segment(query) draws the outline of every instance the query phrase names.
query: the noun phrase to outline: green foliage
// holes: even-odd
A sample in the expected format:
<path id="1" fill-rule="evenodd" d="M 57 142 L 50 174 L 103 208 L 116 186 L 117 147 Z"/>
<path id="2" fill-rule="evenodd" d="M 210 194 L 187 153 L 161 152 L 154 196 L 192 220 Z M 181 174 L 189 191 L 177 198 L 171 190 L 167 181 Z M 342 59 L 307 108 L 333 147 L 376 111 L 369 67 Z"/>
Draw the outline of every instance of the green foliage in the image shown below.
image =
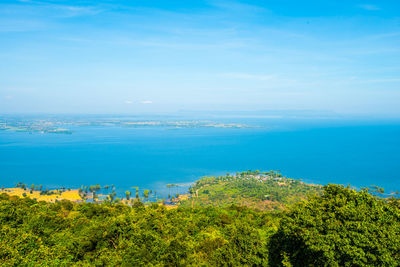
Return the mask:
<path id="1" fill-rule="evenodd" d="M 393 200 L 388 202 L 373 196 L 366 191 L 358 192 L 342 186 L 330 185 L 324 187 L 324 192 L 322 196 L 314 196 L 308 201 L 300 203 L 293 208 L 282 221 L 278 231 L 274 236 L 270 245 L 270 255 L 274 265 L 283 265 L 285 261 L 295 266 L 398 266 L 400 262 L 400 212 L 398 202 Z"/>
<path id="2" fill-rule="evenodd" d="M 131 192 L 130 191 L 126 191 L 126 199 L 129 200 L 130 198 Z"/>
<path id="3" fill-rule="evenodd" d="M 135 201 L 132 207 L 123 204 L 97 203 L 75 203 L 64 201 L 53 203 L 37 202 L 28 198 L 22 199 L 2 194 L 0 198 L 0 265 L 43 265 L 48 266 L 69 265 L 88 266 L 105 265 L 109 266 L 122 265 L 127 266 L 160 265 L 174 266 L 181 265 L 200 265 L 211 266 L 228 265 L 232 266 L 243 265 L 268 265 L 268 252 L 267 248 L 268 238 L 277 230 L 278 220 L 276 215 L 254 211 L 248 208 L 232 206 L 224 209 L 211 207 L 205 208 L 184 208 L 168 209 L 155 203 L 146 207 L 139 201 Z"/>
<path id="4" fill-rule="evenodd" d="M 75 203 L 63 200 L 55 203 L 40 202 L 27 198 L 22 198 L 0 194 L 0 266 L 187 266 L 392 266 L 398 266 L 400 262 L 400 200 L 393 197 L 386 200 L 372 195 L 365 190 L 360 192 L 340 186 L 330 185 L 324 187 L 322 194 L 315 195 L 290 207 L 288 211 L 262 211 L 235 205 L 221 207 L 215 206 L 180 207 L 171 209 L 155 203 L 145 206 L 139 198 L 132 200 L 131 206 L 119 202 L 114 193 L 110 194 L 113 200 L 102 203 Z M 245 194 L 257 192 L 257 186 L 247 192 L 241 191 Z M 209 188 L 209 195 L 213 195 L 213 191 Z"/>
<path id="5" fill-rule="evenodd" d="M 147 190 L 143 190 L 145 191 L 143 193 L 145 199 L 146 197 L 146 200 L 149 196 L 149 192 L 151 191 Z"/>
<path id="6" fill-rule="evenodd" d="M 215 205 L 223 207 L 234 204 L 239 205 L 244 205 L 263 210 L 281 210 L 305 198 L 311 194 L 319 194 L 322 190 L 322 186 L 308 184 L 304 183 L 299 180 L 291 179 L 283 177 L 280 173 L 273 171 L 262 173 L 259 171 L 250 171 L 238 173 L 234 176 L 229 175 L 216 177 L 205 177 L 197 181 L 194 186 L 190 188 L 191 198 L 180 202 L 184 206 L 190 206 L 194 205 L 199 206 Z"/>

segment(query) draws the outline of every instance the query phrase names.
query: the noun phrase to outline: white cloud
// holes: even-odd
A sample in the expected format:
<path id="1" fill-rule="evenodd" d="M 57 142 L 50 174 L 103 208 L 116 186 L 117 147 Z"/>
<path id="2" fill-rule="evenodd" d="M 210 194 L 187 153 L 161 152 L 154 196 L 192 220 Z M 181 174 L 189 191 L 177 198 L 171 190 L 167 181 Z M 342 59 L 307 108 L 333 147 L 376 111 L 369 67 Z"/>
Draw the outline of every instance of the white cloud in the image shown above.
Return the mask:
<path id="1" fill-rule="evenodd" d="M 376 11 L 381 9 L 378 6 L 369 4 L 363 4 L 358 6 L 361 8 L 369 11 Z"/>
<path id="2" fill-rule="evenodd" d="M 139 103 L 144 104 L 151 104 L 154 102 L 150 100 L 144 100 Z"/>
<path id="3" fill-rule="evenodd" d="M 63 17 L 67 17 L 86 16 L 95 15 L 102 12 L 102 10 L 101 9 L 89 6 L 82 6 L 84 7 L 76 6 L 54 5 L 51 5 L 53 6 L 48 6 L 55 10 L 59 10 L 59 11 L 64 14 L 59 14 Z"/>
<path id="4" fill-rule="evenodd" d="M 5 99 L 9 100 L 13 99 L 13 96 L 9 95 L 8 95 L 4 97 L 6 98 Z"/>
<path id="5" fill-rule="evenodd" d="M 255 80 L 260 81 L 264 81 L 273 79 L 275 77 L 272 75 L 260 75 L 245 73 L 222 73 L 220 76 L 225 78 L 236 79 Z"/>
<path id="6" fill-rule="evenodd" d="M 363 80 L 362 83 L 396 83 L 400 82 L 400 79 L 396 78 L 388 78 L 386 79 L 375 79 L 367 80 Z"/>
<path id="7" fill-rule="evenodd" d="M 129 100 L 127 100 L 123 103 L 128 104 L 132 104 L 133 102 Z"/>
<path id="8" fill-rule="evenodd" d="M 208 1 L 208 3 L 216 7 L 227 10 L 239 12 L 259 12 L 270 11 L 262 7 L 255 5 L 248 4 L 242 3 L 238 1 L 212 0 L 214 1 Z"/>

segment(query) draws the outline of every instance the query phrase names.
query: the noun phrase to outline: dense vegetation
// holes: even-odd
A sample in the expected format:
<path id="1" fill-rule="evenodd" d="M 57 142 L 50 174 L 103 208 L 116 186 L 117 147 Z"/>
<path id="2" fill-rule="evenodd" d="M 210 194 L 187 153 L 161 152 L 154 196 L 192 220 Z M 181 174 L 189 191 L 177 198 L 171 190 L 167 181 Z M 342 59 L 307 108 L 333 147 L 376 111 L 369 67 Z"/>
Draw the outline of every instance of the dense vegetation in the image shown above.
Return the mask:
<path id="1" fill-rule="evenodd" d="M 56 203 L 40 202 L 27 198 L 21 198 L 4 194 L 0 195 L 0 265 L 61 265 L 112 266 L 116 265 L 131 266 L 150 265 L 175 266 L 192 265 L 215 266 L 219 265 L 306 266 L 361 266 L 365 265 L 382 266 L 398 266 L 400 261 L 400 205 L 398 199 L 386 200 L 370 195 L 367 191 L 358 191 L 334 185 L 324 186 L 323 194 L 311 196 L 309 200 L 304 200 L 285 211 L 258 211 L 245 207 L 236 206 L 222 207 L 180 207 L 168 210 L 164 205 L 153 204 L 145 207 L 139 200 L 132 205 L 105 203 L 73 203 L 65 200 Z"/>
<path id="2" fill-rule="evenodd" d="M 335 186 L 326 186 L 322 196 L 318 197 L 314 196 L 307 201 L 297 204 L 281 221 L 279 229 L 270 242 L 271 261 L 277 265 L 282 262 L 289 262 L 296 266 L 398 266 L 400 262 L 400 207 L 398 199 L 384 200 L 371 195 L 366 191 L 357 192 L 346 188 Z"/>
<path id="3" fill-rule="evenodd" d="M 255 265 L 266 265 L 268 257 L 267 238 L 278 229 L 276 215 L 256 212 L 245 207 L 232 207 L 225 209 L 211 207 L 191 209 L 187 208 L 167 209 L 161 205 L 154 204 L 146 207 L 138 201 L 131 207 L 127 205 L 106 203 L 100 204 L 84 203 L 80 204 L 64 201 L 55 203 L 39 202 L 26 198 L 10 197 L 4 194 L 0 198 L 0 258 L 3 264 L 16 265 L 36 264 L 53 265 L 118 265 L 139 266 L 144 264 L 165 265 L 219 265 L 223 264 L 238 265 L 242 264 Z"/>
<path id="4" fill-rule="evenodd" d="M 279 172 L 273 171 L 267 172 L 249 171 L 234 174 L 233 175 L 227 174 L 226 176 L 212 177 L 205 177 L 199 180 L 189 190 L 192 198 L 180 202 L 183 206 L 205 206 L 210 205 L 224 207 L 234 204 L 238 204 L 262 210 L 281 210 L 305 198 L 309 195 L 316 194 L 320 194 L 322 190 L 322 186 L 317 185 L 307 184 L 299 180 L 283 177 Z"/>

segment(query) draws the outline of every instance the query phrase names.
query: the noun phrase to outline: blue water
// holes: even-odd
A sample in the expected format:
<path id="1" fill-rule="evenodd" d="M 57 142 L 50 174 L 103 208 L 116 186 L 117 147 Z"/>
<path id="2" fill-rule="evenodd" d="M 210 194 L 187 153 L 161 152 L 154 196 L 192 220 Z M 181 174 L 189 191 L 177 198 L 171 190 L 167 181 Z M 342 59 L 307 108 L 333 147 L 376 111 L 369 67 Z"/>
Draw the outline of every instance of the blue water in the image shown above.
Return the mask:
<path id="1" fill-rule="evenodd" d="M 55 134 L 47 134 L 0 131 L 0 186 L 11 186 L 20 181 L 29 184 L 42 184 L 49 187 L 64 186 L 73 188 L 94 184 L 108 185 L 113 184 L 122 192 L 134 186 L 166 192 L 165 184 L 170 183 L 189 183 L 204 175 L 217 175 L 250 169 L 269 170 L 280 170 L 286 176 L 320 184 L 335 183 L 358 186 L 378 185 L 383 187 L 388 191 L 400 190 L 400 123 L 354 122 L 289 122 L 271 127 L 269 121 L 260 119 L 249 123 L 264 126 L 259 128 L 239 129 L 202 128 L 194 129 L 138 128 L 103 127 L 73 127 L 73 135 Z"/>

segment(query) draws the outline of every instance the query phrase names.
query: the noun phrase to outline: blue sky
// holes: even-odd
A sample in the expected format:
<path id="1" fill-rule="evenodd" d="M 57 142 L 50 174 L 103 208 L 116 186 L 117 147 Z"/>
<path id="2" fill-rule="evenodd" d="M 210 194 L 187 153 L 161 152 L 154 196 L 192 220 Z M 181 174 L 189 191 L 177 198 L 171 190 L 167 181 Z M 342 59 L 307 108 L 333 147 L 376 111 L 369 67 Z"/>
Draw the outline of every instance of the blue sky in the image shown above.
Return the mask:
<path id="1" fill-rule="evenodd" d="M 291 1 L 287 0 L 261 1 L 171 1 L 133 0 L 129 1 L 55 0 L 30 0 L 12 1 L 2 0 L 0 4 L 0 113 L 112 113 L 171 112 L 183 109 L 194 110 L 255 110 L 288 109 L 328 110 L 340 113 L 372 114 L 396 116 L 400 115 L 400 1 Z"/>

